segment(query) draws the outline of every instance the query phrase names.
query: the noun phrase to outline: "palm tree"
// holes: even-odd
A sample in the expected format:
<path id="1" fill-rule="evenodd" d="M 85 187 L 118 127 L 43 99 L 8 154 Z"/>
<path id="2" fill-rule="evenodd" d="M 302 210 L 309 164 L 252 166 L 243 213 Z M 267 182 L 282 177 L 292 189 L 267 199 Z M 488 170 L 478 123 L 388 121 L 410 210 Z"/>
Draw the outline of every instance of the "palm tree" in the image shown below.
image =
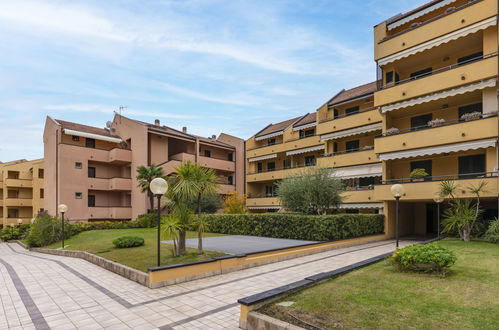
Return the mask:
<path id="1" fill-rule="evenodd" d="M 174 241 L 173 242 L 173 255 L 174 257 L 178 255 L 177 246 L 176 242 L 177 242 L 179 232 L 181 228 L 180 220 L 179 219 L 176 214 L 170 214 L 170 215 L 163 219 L 162 222 L 162 235 L 165 239 Z"/>
<path id="2" fill-rule="evenodd" d="M 202 220 L 201 215 L 201 202 L 203 194 L 212 194 L 216 192 L 218 185 L 216 182 L 217 177 L 215 171 L 212 169 L 204 168 L 198 165 L 195 170 L 196 174 L 195 177 L 198 183 L 199 189 L 197 193 L 197 214 L 198 222 L 197 226 L 198 230 L 198 254 L 203 254 L 202 239 L 202 234 L 206 229 L 207 223 Z"/>
<path id="3" fill-rule="evenodd" d="M 154 197 L 152 193 L 149 188 L 149 186 L 152 180 L 159 177 L 161 178 L 165 178 L 162 168 L 154 165 L 148 166 L 141 166 L 137 167 L 137 174 L 136 178 L 139 182 L 138 188 L 140 186 L 142 194 L 146 192 L 149 198 L 150 206 L 150 210 L 154 209 Z"/>

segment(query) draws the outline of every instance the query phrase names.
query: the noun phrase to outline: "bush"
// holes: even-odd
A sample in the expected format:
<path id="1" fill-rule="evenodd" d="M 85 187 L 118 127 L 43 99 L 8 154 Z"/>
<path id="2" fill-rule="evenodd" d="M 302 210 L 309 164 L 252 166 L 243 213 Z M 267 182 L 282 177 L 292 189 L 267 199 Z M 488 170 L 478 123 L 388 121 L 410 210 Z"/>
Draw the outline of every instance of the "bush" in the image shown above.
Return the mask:
<path id="1" fill-rule="evenodd" d="M 396 250 L 389 260 L 398 270 L 422 272 L 433 272 L 445 274 L 449 268 L 455 263 L 457 259 L 453 252 L 435 242 L 433 243 L 423 245 L 419 244 L 415 244 L 401 249 Z"/>
<path id="2" fill-rule="evenodd" d="M 47 215 L 43 215 L 36 218 L 32 225 L 28 234 L 26 240 L 28 247 L 39 247 L 49 245 L 58 241 L 62 238 L 61 220 Z M 68 223 L 65 223 L 65 238 L 69 238 L 72 234 L 72 229 Z"/>
<path id="3" fill-rule="evenodd" d="M 135 221 L 140 228 L 151 228 L 156 227 L 157 224 L 156 219 L 157 215 L 153 213 L 149 213 L 145 214 L 139 215 Z"/>
<path id="4" fill-rule="evenodd" d="M 136 247 L 144 245 L 144 240 L 142 237 L 128 236 L 124 236 L 126 237 L 121 237 L 117 238 L 112 242 L 115 247 L 118 248 L 127 248 Z"/>
<path id="5" fill-rule="evenodd" d="M 23 224 L 19 226 L 8 226 L 4 228 L 0 231 L 0 240 L 4 241 L 22 239 L 25 237 L 31 225 L 27 224 Z"/>
<path id="6" fill-rule="evenodd" d="M 246 206 L 246 196 L 244 195 L 238 195 L 237 192 L 233 192 L 225 197 L 224 204 L 224 213 L 229 214 L 244 214 L 248 212 Z"/>
<path id="7" fill-rule="evenodd" d="M 246 235 L 279 238 L 320 241 L 326 241 L 350 238 L 370 235 L 375 234 L 380 234 L 384 232 L 384 216 L 377 214 L 341 214 L 318 216 L 281 213 L 272 213 L 268 214 L 220 214 L 204 215 L 205 220 L 208 224 L 207 232 L 237 235 Z"/>
<path id="8" fill-rule="evenodd" d="M 489 242 L 499 244 L 499 219 L 496 218 L 495 220 L 491 222 L 485 234 L 485 240 Z"/>

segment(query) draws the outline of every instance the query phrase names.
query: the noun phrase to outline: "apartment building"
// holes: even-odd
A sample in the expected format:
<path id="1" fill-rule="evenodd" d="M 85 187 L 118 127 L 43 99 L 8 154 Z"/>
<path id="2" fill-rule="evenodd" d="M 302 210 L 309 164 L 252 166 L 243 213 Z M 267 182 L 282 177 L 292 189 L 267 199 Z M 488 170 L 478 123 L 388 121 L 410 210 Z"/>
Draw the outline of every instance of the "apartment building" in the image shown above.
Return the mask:
<path id="1" fill-rule="evenodd" d="M 98 128 L 46 117 L 44 140 L 45 172 L 45 209 L 51 214 L 57 214 L 57 205 L 63 203 L 68 205 L 67 217 L 73 221 L 118 220 L 133 219 L 147 211 L 149 207 L 147 195 L 140 191 L 136 177 L 136 169 L 140 166 L 156 165 L 162 167 L 166 175 L 170 175 L 185 161 L 197 162 L 204 167 L 215 169 L 218 179 L 220 194 L 228 194 L 233 192 L 244 193 L 244 140 L 222 133 L 218 138 L 214 136 L 206 138 L 187 133 L 186 127 L 181 131 L 161 125 L 159 119 L 152 124 L 132 119 L 116 114 L 113 120 L 107 123 L 107 128 Z"/>
<path id="2" fill-rule="evenodd" d="M 23 159 L 4 163 L 0 163 L 0 225 L 4 226 L 15 225 L 22 223 L 27 224 L 31 223 L 31 219 L 35 217 L 39 212 L 44 210 L 44 188 L 43 184 L 44 176 L 44 164 L 43 159 L 28 161 Z"/>
<path id="3" fill-rule="evenodd" d="M 395 183 L 402 183 L 406 192 L 401 199 L 401 235 L 437 233 L 437 209 L 433 197 L 439 190 L 440 181 L 448 179 L 456 180 L 459 186 L 457 198 L 472 197 L 466 188 L 483 181 L 487 183 L 482 203 L 487 216 L 497 215 L 498 181 L 497 175 L 498 167 L 497 140 L 498 136 L 497 101 L 498 49 L 497 0 L 462 0 L 450 1 L 442 0 L 430 2 L 408 13 L 396 16 L 374 27 L 375 60 L 378 66 L 379 87 L 374 96 L 374 106 L 379 108 L 382 118 L 382 135 L 374 140 L 375 151 L 383 165 L 383 183 L 375 186 L 374 198 L 383 202 L 387 220 L 387 232 L 391 237 L 394 233 L 395 203 L 389 187 Z M 423 168 L 428 176 L 422 178 L 410 178 L 411 171 L 417 168 Z"/>

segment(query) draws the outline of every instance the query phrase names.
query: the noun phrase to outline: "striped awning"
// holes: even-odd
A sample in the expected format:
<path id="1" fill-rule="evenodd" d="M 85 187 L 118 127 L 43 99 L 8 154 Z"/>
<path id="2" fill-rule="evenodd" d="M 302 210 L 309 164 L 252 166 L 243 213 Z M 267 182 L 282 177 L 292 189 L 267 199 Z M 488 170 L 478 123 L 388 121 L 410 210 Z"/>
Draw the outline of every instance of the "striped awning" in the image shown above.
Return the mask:
<path id="1" fill-rule="evenodd" d="M 281 209 L 281 206 L 248 206 L 247 208 L 251 210 L 261 210 L 272 209 L 277 210 Z"/>
<path id="2" fill-rule="evenodd" d="M 313 123 L 310 123 L 294 127 L 293 126 L 293 131 L 297 131 L 309 128 L 315 127 L 318 124 L 315 122 L 311 122 Z"/>
<path id="3" fill-rule="evenodd" d="M 269 159 L 277 158 L 277 154 L 269 154 L 271 155 L 267 155 L 251 158 L 247 160 L 250 162 L 254 162 Z"/>
<path id="4" fill-rule="evenodd" d="M 337 132 L 326 134 L 321 136 L 321 141 L 325 141 L 330 140 L 337 139 L 354 135 L 356 135 L 370 132 L 380 130 L 382 129 L 382 125 L 381 123 L 377 123 L 375 124 L 374 124 L 363 126 Z"/>
<path id="5" fill-rule="evenodd" d="M 420 97 L 396 103 L 381 107 L 381 112 L 384 113 L 391 111 L 416 105 L 449 97 L 474 91 L 479 90 L 490 87 L 495 87 L 497 82 L 497 78 L 493 78 L 487 80 L 481 81 L 463 86 L 443 91 L 430 94 Z"/>
<path id="6" fill-rule="evenodd" d="M 382 163 L 376 163 L 372 164 L 354 166 L 335 168 L 335 176 L 341 179 L 347 179 L 358 178 L 371 177 L 382 176 Z"/>
<path id="7" fill-rule="evenodd" d="M 447 5 L 456 1 L 457 0 L 444 0 L 432 5 L 427 7 L 423 9 L 405 17 L 397 21 L 395 16 L 395 21 L 392 22 L 387 25 L 387 29 L 390 30 L 394 29 L 426 14 L 435 10 L 443 7 Z"/>
<path id="8" fill-rule="evenodd" d="M 122 139 L 114 137 L 108 136 L 79 131 L 69 129 L 65 129 L 63 130 L 65 134 L 70 135 L 88 138 L 92 138 L 92 139 L 110 142 L 117 143 L 121 143 Z"/>
<path id="9" fill-rule="evenodd" d="M 271 133 L 264 135 L 255 137 L 255 141 L 258 141 L 274 137 L 279 136 L 284 134 L 284 131 L 280 131 L 272 133 Z"/>
<path id="10" fill-rule="evenodd" d="M 441 45 L 476 32 L 480 31 L 497 24 L 497 16 L 495 16 L 482 21 L 455 31 L 421 44 L 402 51 L 398 52 L 397 53 L 378 60 L 378 66 L 384 66 L 393 62 L 427 50 Z"/>
<path id="11" fill-rule="evenodd" d="M 305 148 L 299 149 L 286 152 L 286 156 L 294 155 L 299 154 L 316 151 L 325 149 L 325 145 L 318 145 L 320 146 L 316 146 Z"/>
<path id="12" fill-rule="evenodd" d="M 487 139 L 468 142 L 458 143 L 445 145 L 426 148 L 416 149 L 404 151 L 379 154 L 379 159 L 384 161 L 386 160 L 390 160 L 406 158 L 410 158 L 430 155 L 464 151 L 471 150 L 483 149 L 491 147 L 495 147 L 497 142 L 497 138 L 493 138 L 491 139 Z"/>
<path id="13" fill-rule="evenodd" d="M 344 203 L 339 206 L 340 209 L 371 209 L 375 208 L 376 209 L 383 208 L 384 204 L 382 203 Z"/>

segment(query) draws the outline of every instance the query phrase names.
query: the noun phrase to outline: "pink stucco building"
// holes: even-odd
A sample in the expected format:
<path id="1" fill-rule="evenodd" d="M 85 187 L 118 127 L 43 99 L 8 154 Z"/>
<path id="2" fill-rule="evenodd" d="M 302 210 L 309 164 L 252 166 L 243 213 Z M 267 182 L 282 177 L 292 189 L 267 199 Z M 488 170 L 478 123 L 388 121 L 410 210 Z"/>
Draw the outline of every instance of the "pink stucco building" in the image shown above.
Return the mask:
<path id="1" fill-rule="evenodd" d="M 244 140 L 223 133 L 218 136 L 207 138 L 189 134 L 185 128 L 181 131 L 161 125 L 158 119 L 153 125 L 116 114 L 107 128 L 98 128 L 47 117 L 44 130 L 45 190 L 44 208 L 52 215 L 57 215 L 57 204 L 67 204 L 69 209 L 66 215 L 73 221 L 112 220 L 134 219 L 148 210 L 147 196 L 139 190 L 136 178 L 136 167 L 153 164 L 162 167 L 166 175 L 172 174 L 183 161 L 197 162 L 204 167 L 215 169 L 218 176 L 219 194 L 227 194 L 235 191 L 240 194 L 244 194 Z"/>

